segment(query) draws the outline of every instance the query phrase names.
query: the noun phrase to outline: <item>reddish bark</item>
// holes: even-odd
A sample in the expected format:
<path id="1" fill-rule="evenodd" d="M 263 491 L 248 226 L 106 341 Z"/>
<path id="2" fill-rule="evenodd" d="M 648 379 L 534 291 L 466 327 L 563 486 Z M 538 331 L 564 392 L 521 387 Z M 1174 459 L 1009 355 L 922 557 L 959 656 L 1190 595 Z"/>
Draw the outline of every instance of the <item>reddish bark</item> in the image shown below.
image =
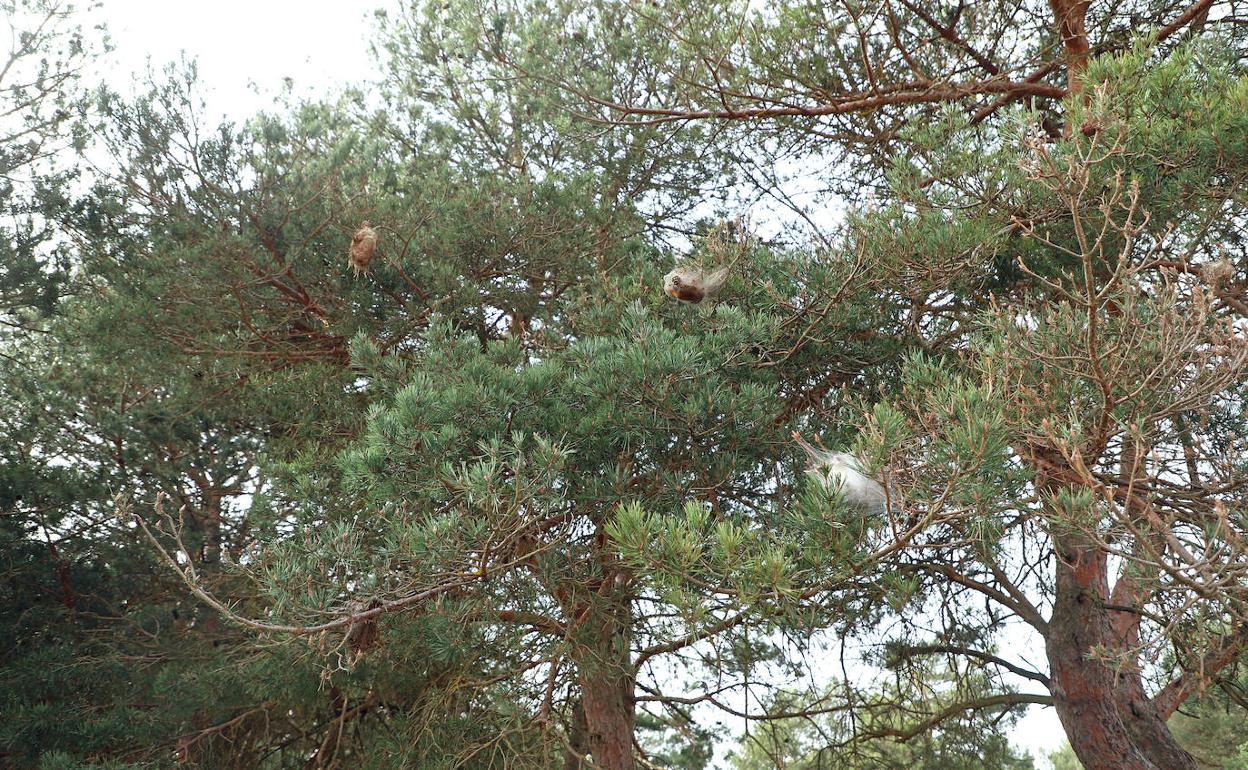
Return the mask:
<path id="1" fill-rule="evenodd" d="M 1088 770 L 1160 770 L 1135 744 L 1117 706 L 1117 677 L 1111 667 L 1094 657 L 1094 649 L 1113 649 L 1114 637 L 1104 605 L 1107 589 L 1105 555 L 1096 547 L 1078 542 L 1076 535 L 1055 538 L 1058 552 L 1054 606 L 1046 641 L 1047 655 L 1050 665 L 1051 688 L 1059 718 L 1078 758 Z"/>
<path id="2" fill-rule="evenodd" d="M 625 686 L 619 677 L 596 670 L 597 666 L 590 666 L 591 671 L 581 673 L 582 702 L 586 721 L 588 744 L 595 768 L 606 770 L 632 770 L 635 766 L 633 751 L 633 739 L 635 719 L 631 681 Z"/>
<path id="3" fill-rule="evenodd" d="M 1145 694 L 1136 650 L 1140 615 L 1106 607 L 1140 607 L 1148 599 L 1148 576 L 1131 563 L 1123 569 L 1112 597 L 1109 590 L 1107 555 L 1101 544 L 1087 534 L 1059 531 L 1052 533 L 1056 556 L 1054 604 L 1046 635 L 1046 651 L 1050 666 L 1051 689 L 1056 710 L 1076 755 L 1088 770 L 1196 770 L 1195 760 L 1176 741 L 1164 722 L 1168 713 Z M 1050 494 L 1080 483 L 1079 477 L 1052 452 L 1028 452 L 1039 473 L 1041 488 Z M 1139 448 L 1130 443 L 1120 454 L 1120 483 L 1129 516 L 1147 517 L 1148 502 L 1134 493 Z"/>
<path id="4" fill-rule="evenodd" d="M 581 697 L 580 704 L 585 720 L 586 742 L 595 768 L 605 770 L 635 770 L 633 743 L 635 724 L 634 691 L 630 646 L 631 610 L 626 588 L 616 587 L 610 574 L 584 607 L 578 627 L 577 663 Z"/>
<path id="5" fill-rule="evenodd" d="M 1176 742 L 1165 722 L 1166 714 L 1145 694 L 1140 666 L 1132 653 L 1138 639 L 1138 614 L 1132 622 L 1105 607 L 1108 594 L 1107 561 L 1103 550 L 1080 535 L 1068 534 L 1054 537 L 1057 554 L 1055 600 L 1046 640 L 1055 707 L 1076 755 L 1088 770 L 1119 768 L 1130 770 L 1196 770 L 1196 760 Z M 1117 598 L 1136 595 L 1135 586 L 1115 592 Z M 1128 575 L 1121 579 L 1134 583 Z"/>
<path id="6" fill-rule="evenodd" d="M 1139 667 L 1133 667 L 1120 673 L 1116 697 L 1120 714 L 1135 745 L 1158 767 L 1167 770 L 1197 770 L 1198 765 L 1194 757 L 1177 743 L 1165 722 L 1165 717 L 1145 692 Z"/>
<path id="7" fill-rule="evenodd" d="M 1079 93 L 1082 89 L 1081 78 L 1087 67 L 1090 47 L 1086 31 L 1086 14 L 1090 4 L 1089 0 L 1049 0 L 1058 32 L 1062 40 L 1066 61 L 1068 94 L 1073 95 Z"/>
<path id="8" fill-rule="evenodd" d="M 1177 744 L 1165 723 L 1166 716 L 1145 692 L 1137 654 L 1124 652 L 1138 649 L 1141 613 L 1109 610 L 1107 614 L 1116 649 L 1129 656 L 1118 672 L 1116 698 L 1119 712 L 1135 745 L 1158 767 L 1180 770 L 1197 770 L 1194 758 Z M 1164 539 L 1155 533 L 1149 542 L 1137 541 L 1135 548 L 1141 558 L 1124 563 L 1109 602 L 1112 606 L 1142 608 L 1148 599 L 1158 571 L 1155 566 L 1149 567 L 1148 555 L 1164 552 Z M 1124 499 L 1124 510 L 1133 522 L 1146 532 L 1152 504 L 1138 492 L 1145 486 L 1140 475 L 1141 446 L 1134 441 L 1124 439 L 1119 459 L 1119 493 Z"/>

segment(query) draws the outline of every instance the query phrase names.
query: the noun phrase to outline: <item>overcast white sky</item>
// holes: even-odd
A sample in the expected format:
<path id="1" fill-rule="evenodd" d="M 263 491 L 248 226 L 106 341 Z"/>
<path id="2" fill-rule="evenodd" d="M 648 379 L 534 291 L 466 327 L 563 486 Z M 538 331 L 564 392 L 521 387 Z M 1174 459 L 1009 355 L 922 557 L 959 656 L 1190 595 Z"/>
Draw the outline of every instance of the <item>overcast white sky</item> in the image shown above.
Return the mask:
<path id="1" fill-rule="evenodd" d="M 210 3 L 149 0 L 104 0 L 101 13 L 115 45 L 105 77 L 124 91 L 135 74 L 143 71 L 149 58 L 156 69 L 184 53 L 198 62 L 200 78 L 210 109 L 240 120 L 272 104 L 272 97 L 281 89 L 284 77 L 293 79 L 297 94 L 322 94 L 337 86 L 370 80 L 377 76 L 377 68 L 368 51 L 374 9 L 382 4 L 316 0 L 216 0 Z"/>
<path id="2" fill-rule="evenodd" d="M 310 96 L 327 93 L 334 88 L 378 78 L 378 66 L 368 53 L 374 9 L 385 3 L 328 2 L 324 0 L 218 0 L 208 3 L 144 0 L 105 0 L 100 14 L 107 25 L 116 50 L 108 57 L 103 74 L 114 87 L 126 93 L 131 82 L 146 69 L 149 58 L 154 69 L 179 58 L 182 53 L 197 60 L 203 95 L 211 112 L 239 121 L 271 105 L 285 78 L 293 79 L 296 94 Z M 1033 708 L 1014 730 L 1013 742 L 1032 751 L 1037 758 L 1065 741 L 1053 709 Z M 1020 633 L 1004 654 L 1032 662 L 1041 670 L 1045 669 L 1043 648 L 1035 640 Z"/>

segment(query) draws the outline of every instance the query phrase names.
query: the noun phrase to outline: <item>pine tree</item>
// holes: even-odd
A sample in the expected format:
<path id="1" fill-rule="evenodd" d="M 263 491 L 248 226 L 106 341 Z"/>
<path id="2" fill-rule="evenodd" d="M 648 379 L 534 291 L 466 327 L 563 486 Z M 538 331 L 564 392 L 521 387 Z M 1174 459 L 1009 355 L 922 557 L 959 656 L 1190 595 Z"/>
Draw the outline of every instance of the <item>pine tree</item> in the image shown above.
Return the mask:
<path id="1" fill-rule="evenodd" d="M 826 548 L 823 563 L 850 561 L 842 574 L 803 574 L 823 579 L 844 612 L 870 599 L 909 609 L 893 648 L 909 655 L 949 655 L 969 666 L 1021 676 L 1045 687 L 1050 694 L 1010 693 L 964 703 L 968 710 L 1029 702 L 1055 705 L 1081 759 L 1090 767 L 1191 767 L 1192 759 L 1172 739 L 1163 721 L 1203 678 L 1237 658 L 1242 644 L 1235 576 L 1244 558 L 1237 539 L 1240 422 L 1235 413 L 1243 367 L 1240 204 L 1243 75 L 1232 6 L 1203 1 L 1178 9 L 1055 2 L 931 10 L 908 4 L 784 6 L 757 13 L 727 4 L 684 9 L 636 5 L 617 18 L 608 7 L 558 20 L 601 47 L 572 47 L 545 67 L 520 43 L 499 56 L 539 88 L 555 84 L 592 119 L 621 131 L 717 125 L 720 147 L 741 148 L 739 169 L 795 157 L 801 170 L 835 161 L 837 171 L 813 176 L 846 192 L 868 184 L 875 200 L 849 222 L 842 253 L 863 255 L 863 277 L 877 281 L 882 315 L 900 321 L 900 335 L 882 323 L 877 331 L 924 351 L 906 359 L 882 397 L 828 401 L 849 408 L 867 463 L 890 476 L 906 517 L 855 539 L 855 550 Z M 1049 670 L 1033 671 L 995 653 L 993 636 L 1011 617 L 1031 625 L 1047 644 Z M 663 531 L 664 511 L 623 517 L 619 532 L 633 561 L 663 570 L 649 543 Z M 602 77 L 602 51 L 627 51 L 645 78 L 629 81 Z M 1178 664 L 1169 670 L 1148 666 L 1149 654 L 1173 646 Z M 818 523 L 808 517 L 788 532 L 810 548 Z M 922 625 L 920 607 L 937 608 L 943 620 L 934 636 Z M 658 50 L 610 43 L 665 35 Z M 516 4 L 492 19 L 529 18 L 528 7 Z M 1111 584 L 1112 555 L 1126 560 Z M 631 34 L 604 34 L 617 23 Z M 685 527 L 673 539 L 697 537 Z M 1205 46 L 1188 42 L 1210 32 Z"/>
<path id="2" fill-rule="evenodd" d="M 21 337 L 39 326 L 39 319 L 51 314 L 68 278 L 68 255 L 56 240 L 46 209 L 57 201 L 75 176 L 72 148 L 82 148 L 87 127 L 87 101 L 79 91 L 82 73 L 107 41 L 82 30 L 82 18 L 64 4 L 42 0 L 21 0 L 0 4 L 11 43 L 0 59 L 0 213 L 3 223 L 0 233 L 0 311 L 4 337 Z"/>
<path id="3" fill-rule="evenodd" d="M 1045 8 L 1026 3 L 941 9 L 886 3 L 782 6 L 763 12 L 706 4 L 687 14 L 659 5 L 634 10 L 637 27 L 665 29 L 674 43 L 663 54 L 640 53 L 657 67 L 649 86 L 630 93 L 607 91 L 579 75 L 587 60 L 534 78 L 582 98 L 591 116 L 620 130 L 716 124 L 750 148 L 748 164 L 805 150 L 803 169 L 822 156 L 849 167 L 842 186 L 870 185 L 876 200 L 848 223 L 846 252 L 863 254 L 865 275 L 878 281 L 880 301 L 921 354 L 909 356 L 883 394 L 857 403 L 858 448 L 897 490 L 900 516 L 859 535 L 859 552 L 824 554 L 848 565 L 826 585 L 845 611 L 873 598 L 903 610 L 894 649 L 902 656 L 949 655 L 971 667 L 1018 675 L 1048 689 L 1049 695 L 1002 692 L 997 699 L 965 701 L 966 710 L 1028 702 L 1054 704 L 1080 759 L 1089 767 L 1194 767 L 1194 760 L 1174 741 L 1164 721 L 1201 682 L 1238 658 L 1244 641 L 1240 605 L 1242 424 L 1237 408 L 1244 366 L 1242 267 L 1243 75 L 1232 6 L 1204 1 L 1173 10 L 1142 3 L 1108 8 L 1054 1 Z M 995 634 L 1011 619 L 1031 625 L 1047 645 L 1047 671 L 1020 666 L 993 650 Z M 659 531 L 638 515 L 628 547 L 638 562 L 655 562 L 645 542 Z M 1178 663 L 1167 671 L 1147 662 L 1171 647 Z M 815 522 L 803 521 L 789 535 L 810 538 Z M 923 607 L 943 618 L 932 635 Z M 1186 42 L 1214 29 L 1203 45 Z"/>
<path id="4" fill-rule="evenodd" d="M 83 197 L 48 206 L 73 248 L 83 287 L 3 386 L 18 456 L 48 462 L 34 495 L 6 497 L 31 526 L 8 538 L 28 603 L 4 620 L 17 654 L 4 661 L 15 722 L 3 749 L 29 763 L 194 761 L 204 766 L 506 766 L 635 768 L 660 756 L 695 767 L 707 759 L 703 706 L 774 724 L 811 707 L 847 715 L 846 756 L 940 755 L 880 742 L 964 729 L 968 745 L 1001 745 L 989 726 L 1026 704 L 1053 705 L 1087 767 L 1193 767 L 1164 718 L 1238 658 L 1243 641 L 1242 531 L 1243 219 L 1246 132 L 1242 42 L 1220 5 L 985 4 L 934 10 L 908 2 L 750 9 L 734 4 L 475 4 L 420 4 L 379 20 L 378 52 L 387 66 L 380 111 L 358 93 L 307 105 L 285 102 L 242 126 L 202 126 L 190 73 L 168 70 L 144 97 L 101 96 L 99 140 L 119 165 Z M 794 431 L 853 453 L 889 494 L 882 510 L 865 510 L 806 477 Z M 844 676 L 804 694 L 784 684 L 832 644 L 895 678 L 894 688 Z M 716 297 L 688 305 L 663 294 L 663 277 L 677 260 L 731 271 Z M 1016 659 L 1002 633 L 1021 622 L 1045 640 L 1047 667 Z M 35 668 L 50 660 L 104 685 L 71 697 Z M 760 197 L 795 215 L 786 230 L 736 217 Z M 366 272 L 347 264 L 352 235 L 367 220 L 378 238 Z M 56 733 L 54 701 L 90 716 L 78 731 Z M 856 204 L 836 228 L 816 208 L 838 199 Z M 817 183 L 816 205 L 793 194 L 794 173 Z"/>

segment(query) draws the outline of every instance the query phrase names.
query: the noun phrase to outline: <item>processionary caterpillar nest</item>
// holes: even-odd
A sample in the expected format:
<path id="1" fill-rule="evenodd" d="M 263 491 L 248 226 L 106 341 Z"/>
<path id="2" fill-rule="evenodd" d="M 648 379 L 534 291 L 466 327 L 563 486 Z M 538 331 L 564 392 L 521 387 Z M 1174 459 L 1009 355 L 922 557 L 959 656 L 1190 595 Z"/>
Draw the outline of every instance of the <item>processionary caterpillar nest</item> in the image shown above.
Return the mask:
<path id="1" fill-rule="evenodd" d="M 348 648 L 353 657 L 357 659 L 369 650 L 377 646 L 380 640 L 380 632 L 376 616 L 353 622 L 348 625 L 345 640 Z M 360 600 L 354 600 L 348 606 L 348 612 L 352 615 L 357 615 L 366 611 L 379 608 L 382 604 L 375 599 L 367 603 Z"/>
<path id="2" fill-rule="evenodd" d="M 375 252 L 377 241 L 377 234 L 368 221 L 364 221 L 359 229 L 354 233 L 348 256 L 349 264 L 353 269 L 357 278 L 361 272 L 367 272 L 368 266 Z"/>
<path id="3" fill-rule="evenodd" d="M 684 302 L 697 303 L 716 294 L 723 288 L 734 266 L 753 246 L 755 239 L 749 233 L 743 221 L 739 218 L 731 222 L 722 223 L 711 230 L 703 240 L 696 258 L 683 260 L 664 277 L 663 291 L 670 296 Z"/>

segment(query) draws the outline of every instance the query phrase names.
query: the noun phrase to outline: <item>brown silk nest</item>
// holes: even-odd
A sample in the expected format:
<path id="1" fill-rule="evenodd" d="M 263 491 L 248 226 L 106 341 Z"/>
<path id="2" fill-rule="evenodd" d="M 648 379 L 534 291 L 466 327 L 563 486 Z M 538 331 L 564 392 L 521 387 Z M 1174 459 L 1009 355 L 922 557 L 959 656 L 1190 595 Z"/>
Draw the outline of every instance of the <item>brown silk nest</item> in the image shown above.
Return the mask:
<path id="1" fill-rule="evenodd" d="M 354 233 L 348 256 L 349 265 L 353 268 L 356 278 L 362 272 L 367 272 L 368 266 L 375 252 L 377 241 L 377 234 L 368 221 L 364 221 L 358 230 Z"/>
<path id="2" fill-rule="evenodd" d="M 346 636 L 346 642 L 348 649 L 353 656 L 357 658 L 377 646 L 380 640 L 380 632 L 376 616 L 363 620 L 358 620 L 349 624 Z M 348 609 L 353 615 L 382 606 L 378 601 L 374 600 L 366 605 L 360 601 L 352 602 Z"/>

